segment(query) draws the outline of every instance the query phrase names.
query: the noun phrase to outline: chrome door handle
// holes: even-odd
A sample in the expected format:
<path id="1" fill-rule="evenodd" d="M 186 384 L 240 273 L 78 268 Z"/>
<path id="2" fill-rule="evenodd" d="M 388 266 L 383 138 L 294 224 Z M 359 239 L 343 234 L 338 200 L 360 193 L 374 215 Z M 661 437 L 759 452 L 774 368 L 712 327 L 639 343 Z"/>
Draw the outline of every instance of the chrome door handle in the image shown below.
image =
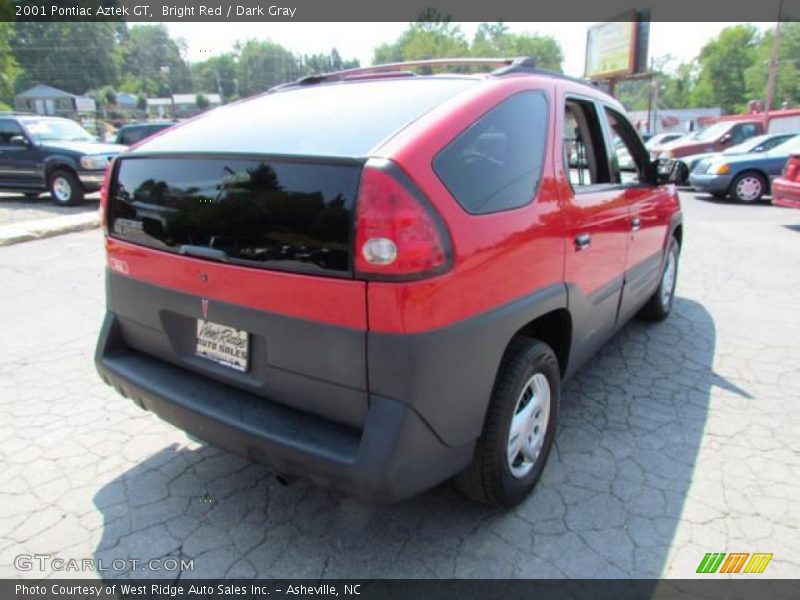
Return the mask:
<path id="1" fill-rule="evenodd" d="M 587 233 L 583 233 L 576 236 L 574 240 L 576 250 L 581 251 L 586 249 L 590 246 L 591 242 L 591 235 Z"/>
<path id="2" fill-rule="evenodd" d="M 631 221 L 631 227 L 633 232 L 638 231 L 641 227 L 641 219 L 637 217 L 634 217 Z"/>

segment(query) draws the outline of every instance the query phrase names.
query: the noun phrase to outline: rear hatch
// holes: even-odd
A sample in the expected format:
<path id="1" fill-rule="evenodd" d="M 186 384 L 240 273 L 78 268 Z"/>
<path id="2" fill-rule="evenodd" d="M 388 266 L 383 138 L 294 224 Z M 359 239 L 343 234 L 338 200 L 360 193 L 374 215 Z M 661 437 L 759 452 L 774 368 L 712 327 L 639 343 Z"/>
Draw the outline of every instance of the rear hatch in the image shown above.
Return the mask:
<path id="1" fill-rule="evenodd" d="M 107 193 L 108 309 L 116 315 L 123 343 L 130 349 L 299 410 L 359 429 L 363 424 L 368 406 L 366 367 L 366 282 L 354 278 L 353 235 L 355 209 L 362 171 L 370 150 L 402 127 L 472 83 L 465 79 L 445 79 L 435 82 L 387 81 L 329 86 L 271 94 L 222 109 L 156 136 L 116 161 Z"/>
<path id="2" fill-rule="evenodd" d="M 366 327 L 365 284 L 352 279 L 350 244 L 351 217 L 361 166 L 353 163 L 336 164 L 277 161 L 264 158 L 154 157 L 137 156 L 119 160 L 108 200 L 109 308 L 117 315 L 123 340 L 130 348 L 262 396 L 356 427 L 362 423 L 367 406 L 364 360 L 364 331 Z"/>

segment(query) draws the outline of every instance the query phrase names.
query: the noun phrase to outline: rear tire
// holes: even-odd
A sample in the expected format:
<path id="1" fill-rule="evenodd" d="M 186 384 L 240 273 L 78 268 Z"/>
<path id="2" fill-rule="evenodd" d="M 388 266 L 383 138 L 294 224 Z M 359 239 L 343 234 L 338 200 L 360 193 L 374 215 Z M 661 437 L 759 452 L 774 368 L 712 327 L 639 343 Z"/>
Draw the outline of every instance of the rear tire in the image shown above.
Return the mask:
<path id="1" fill-rule="evenodd" d="M 667 257 L 662 272 L 658 288 L 638 314 L 640 318 L 650 321 L 662 321 L 670 314 L 673 303 L 678 272 L 680 246 L 673 236 L 667 249 Z"/>
<path id="2" fill-rule="evenodd" d="M 730 191 L 731 197 L 737 201 L 743 203 L 755 203 L 762 199 L 767 190 L 767 184 L 763 176 L 758 173 L 748 172 L 737 176 L 731 184 Z"/>
<path id="3" fill-rule="evenodd" d="M 517 338 L 511 342 L 500 366 L 485 420 L 482 434 L 478 441 L 472 463 L 456 477 L 456 486 L 470 498 L 492 506 L 510 508 L 524 500 L 535 486 L 544 468 L 552 446 L 560 396 L 560 373 L 557 359 L 552 349 L 541 341 L 525 338 Z"/>
<path id="4" fill-rule="evenodd" d="M 54 203 L 60 206 L 73 206 L 82 203 L 84 199 L 84 191 L 80 182 L 74 173 L 65 169 L 60 169 L 53 172 L 50 177 L 48 183 L 49 190 Z"/>

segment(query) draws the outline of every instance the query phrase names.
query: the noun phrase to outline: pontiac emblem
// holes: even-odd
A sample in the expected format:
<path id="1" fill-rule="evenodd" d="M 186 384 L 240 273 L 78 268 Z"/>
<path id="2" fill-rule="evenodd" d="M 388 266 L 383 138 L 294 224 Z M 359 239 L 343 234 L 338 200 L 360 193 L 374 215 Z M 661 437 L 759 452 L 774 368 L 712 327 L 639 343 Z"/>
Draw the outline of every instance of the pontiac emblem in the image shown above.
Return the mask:
<path id="1" fill-rule="evenodd" d="M 208 300 L 204 298 L 201 301 L 203 317 L 204 322 L 205 321 L 207 320 L 208 304 Z"/>

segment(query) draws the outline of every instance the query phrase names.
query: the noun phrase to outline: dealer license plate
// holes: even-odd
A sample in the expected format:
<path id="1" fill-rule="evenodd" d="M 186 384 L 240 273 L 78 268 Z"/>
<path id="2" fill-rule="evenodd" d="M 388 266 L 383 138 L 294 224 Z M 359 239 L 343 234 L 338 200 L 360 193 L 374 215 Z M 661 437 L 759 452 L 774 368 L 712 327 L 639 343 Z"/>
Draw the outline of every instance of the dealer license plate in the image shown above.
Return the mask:
<path id="1" fill-rule="evenodd" d="M 205 320 L 197 320 L 197 331 L 196 354 L 203 357 L 236 370 L 244 372 L 248 367 L 248 332 Z"/>

